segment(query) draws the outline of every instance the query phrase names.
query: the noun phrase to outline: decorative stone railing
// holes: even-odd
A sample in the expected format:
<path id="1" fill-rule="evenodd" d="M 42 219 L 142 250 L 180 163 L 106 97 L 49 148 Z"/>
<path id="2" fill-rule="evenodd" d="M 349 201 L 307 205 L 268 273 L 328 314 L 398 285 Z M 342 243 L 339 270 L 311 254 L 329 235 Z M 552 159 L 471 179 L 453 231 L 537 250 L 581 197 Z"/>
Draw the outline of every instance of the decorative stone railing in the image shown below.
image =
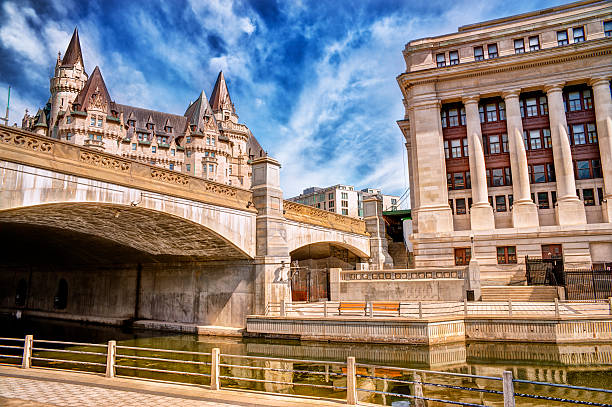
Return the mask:
<path id="1" fill-rule="evenodd" d="M 306 205 L 300 204 L 290 201 L 285 200 L 283 204 L 284 206 L 284 216 L 286 219 L 313 225 L 326 227 L 347 232 L 355 233 L 363 235 L 367 235 L 365 221 L 337 214 Z"/>
<path id="2" fill-rule="evenodd" d="M 395 270 L 391 269 L 387 270 L 351 271 L 343 271 L 339 274 L 342 281 L 380 280 L 409 280 L 432 279 L 464 279 L 467 268 L 457 268 L 455 269 L 427 270 L 421 269 L 416 269 L 412 270 L 408 269 L 401 269 Z"/>
<path id="3" fill-rule="evenodd" d="M 253 200 L 251 191 L 211 181 L 102 152 L 97 149 L 60 141 L 16 128 L 0 125 L 0 160 L 8 161 L 104 182 L 127 186 L 153 192 L 220 206 L 256 213 L 256 209 L 247 204 Z"/>

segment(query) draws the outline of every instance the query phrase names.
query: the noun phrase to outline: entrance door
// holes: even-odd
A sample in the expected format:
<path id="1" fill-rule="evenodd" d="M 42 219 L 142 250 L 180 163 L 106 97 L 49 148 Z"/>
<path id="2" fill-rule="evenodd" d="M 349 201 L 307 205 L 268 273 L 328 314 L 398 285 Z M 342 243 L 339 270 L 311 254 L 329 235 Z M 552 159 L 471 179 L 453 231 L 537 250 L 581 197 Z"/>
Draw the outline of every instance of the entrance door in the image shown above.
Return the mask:
<path id="1" fill-rule="evenodd" d="M 327 269 L 314 269 L 300 268 L 293 273 L 291 281 L 292 297 L 292 302 L 305 301 L 312 302 L 328 300 L 328 288 L 329 282 Z"/>
<path id="2" fill-rule="evenodd" d="M 542 245 L 542 258 L 545 262 L 550 264 L 552 273 L 554 276 L 556 285 L 565 285 L 565 277 L 563 264 L 562 245 L 560 244 L 550 244 L 548 245 Z"/>

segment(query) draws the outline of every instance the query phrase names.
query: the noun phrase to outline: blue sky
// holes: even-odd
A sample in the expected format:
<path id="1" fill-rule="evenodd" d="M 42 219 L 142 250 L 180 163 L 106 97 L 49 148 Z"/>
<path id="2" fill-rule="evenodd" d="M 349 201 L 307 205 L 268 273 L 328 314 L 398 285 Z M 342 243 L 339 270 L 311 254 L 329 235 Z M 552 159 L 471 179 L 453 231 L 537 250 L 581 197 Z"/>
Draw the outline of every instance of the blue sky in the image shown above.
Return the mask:
<path id="1" fill-rule="evenodd" d="M 379 187 L 386 193 L 402 195 L 408 184 L 403 137 L 395 122 L 404 115 L 400 92 L 395 79 L 405 68 L 402 49 L 409 40 L 452 32 L 462 25 L 543 8 L 564 3 L 560 1 L 532 0 L 504 1 L 500 0 L 410 1 L 272 1 L 211 0 L 201 1 L 120 1 L 108 0 L 96 2 L 61 0 L 46 1 L 2 0 L 0 8 L 0 112 L 4 113 L 8 85 L 12 85 L 11 122 L 20 122 L 26 107 L 35 112 L 49 98 L 49 80 L 59 51 L 65 51 L 74 27 L 78 25 L 86 70 L 89 74 L 99 64 L 111 96 L 116 102 L 183 115 L 191 99 L 195 101 L 202 88 L 209 96 L 219 70 L 223 70 L 241 122 L 246 123 L 268 153 L 282 163 L 282 184 L 286 198 L 298 194 L 303 188 L 341 183 L 364 187 Z"/>

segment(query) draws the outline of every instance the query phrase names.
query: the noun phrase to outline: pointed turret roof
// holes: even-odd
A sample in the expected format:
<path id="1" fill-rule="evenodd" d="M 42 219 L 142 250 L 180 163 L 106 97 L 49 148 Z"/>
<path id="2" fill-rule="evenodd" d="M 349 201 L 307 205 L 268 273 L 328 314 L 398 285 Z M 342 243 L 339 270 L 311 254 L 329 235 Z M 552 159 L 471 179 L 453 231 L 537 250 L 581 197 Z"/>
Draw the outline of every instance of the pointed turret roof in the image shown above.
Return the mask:
<path id="1" fill-rule="evenodd" d="M 204 91 L 203 90 L 197 100 L 190 105 L 187 109 L 184 116 L 187 117 L 188 125 L 190 126 L 195 125 L 198 131 L 203 131 L 206 126 L 205 116 L 209 120 L 213 121 L 214 126 L 208 126 L 211 127 L 218 128 L 216 121 L 213 114 L 213 111 L 209 103 Z"/>
<path id="2" fill-rule="evenodd" d="M 87 110 L 91 105 L 106 111 L 108 114 L 110 111 L 110 107 L 111 99 L 98 66 L 96 66 L 94 70 L 75 100 L 74 104 L 77 105 L 79 110 L 83 111 Z"/>
<path id="3" fill-rule="evenodd" d="M 230 110 L 233 114 L 235 111 L 234 106 L 231 100 L 225 79 L 222 71 L 220 71 L 215 84 L 210 100 L 210 104 L 214 112 L 217 112 L 226 109 Z"/>
<path id="4" fill-rule="evenodd" d="M 36 122 L 33 127 L 35 128 L 38 127 L 43 127 L 48 128 L 46 115 L 43 109 L 39 109 L 36 116 Z"/>
<path id="5" fill-rule="evenodd" d="M 64 56 L 62 60 L 62 66 L 73 66 L 79 62 L 84 66 L 78 33 L 76 26 L 67 49 Z"/>

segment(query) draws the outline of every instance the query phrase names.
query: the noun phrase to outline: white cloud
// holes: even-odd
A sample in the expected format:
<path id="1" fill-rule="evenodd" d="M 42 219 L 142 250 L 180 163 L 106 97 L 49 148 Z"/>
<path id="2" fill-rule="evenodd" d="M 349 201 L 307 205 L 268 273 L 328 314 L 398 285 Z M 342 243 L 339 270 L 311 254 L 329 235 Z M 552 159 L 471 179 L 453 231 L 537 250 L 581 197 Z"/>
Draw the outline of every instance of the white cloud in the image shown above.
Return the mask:
<path id="1" fill-rule="evenodd" d="M 4 23 L 0 29 L 0 40 L 4 47 L 14 50 L 34 63 L 41 66 L 45 65 L 47 61 L 46 57 L 48 53 L 35 32 L 27 21 L 26 17 L 36 20 L 37 18 L 35 11 L 27 7 L 19 7 L 10 1 L 3 4 L 3 9 L 5 14 Z"/>

